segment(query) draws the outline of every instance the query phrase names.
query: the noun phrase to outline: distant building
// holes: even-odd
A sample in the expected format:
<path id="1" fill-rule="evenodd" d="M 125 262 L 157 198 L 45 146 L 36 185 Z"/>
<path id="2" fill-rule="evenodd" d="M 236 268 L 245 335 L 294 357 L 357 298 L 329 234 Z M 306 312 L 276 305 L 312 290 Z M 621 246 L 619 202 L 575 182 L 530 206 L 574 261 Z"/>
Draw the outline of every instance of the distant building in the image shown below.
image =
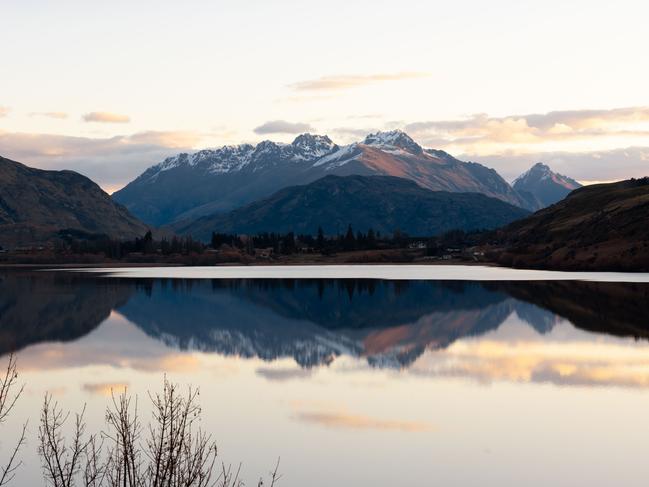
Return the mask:
<path id="1" fill-rule="evenodd" d="M 255 257 L 267 259 L 271 258 L 273 256 L 274 250 L 271 246 L 267 248 L 256 248 L 254 249 L 255 255 Z"/>
<path id="2" fill-rule="evenodd" d="M 413 249 L 426 249 L 427 247 L 426 243 L 422 241 L 415 241 L 417 242 L 413 242 L 408 245 L 408 248 Z"/>

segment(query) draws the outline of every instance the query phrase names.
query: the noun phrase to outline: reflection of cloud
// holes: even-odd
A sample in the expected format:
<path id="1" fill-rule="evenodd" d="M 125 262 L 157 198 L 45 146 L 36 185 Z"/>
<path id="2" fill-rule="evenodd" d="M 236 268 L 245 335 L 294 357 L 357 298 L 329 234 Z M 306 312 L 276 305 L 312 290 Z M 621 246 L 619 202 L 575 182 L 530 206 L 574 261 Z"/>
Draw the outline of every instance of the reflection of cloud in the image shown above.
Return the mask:
<path id="1" fill-rule="evenodd" d="M 0 118 L 7 116 L 10 110 L 10 108 L 5 106 L 0 106 Z"/>
<path id="2" fill-rule="evenodd" d="M 275 120 L 273 121 L 269 121 L 255 128 L 254 132 L 261 135 L 268 134 L 294 134 L 313 131 L 313 127 L 306 123 L 298 122 L 294 123 L 282 120 Z"/>
<path id="3" fill-rule="evenodd" d="M 482 382 L 503 381 L 513 381 L 537 383 L 551 383 L 556 385 L 611 386 L 643 388 L 649 387 L 649 358 L 646 353 L 646 346 L 633 346 L 620 343 L 590 342 L 583 341 L 553 342 L 546 339 L 539 340 L 501 341 L 494 339 L 470 339 L 458 341 L 446 349 L 427 354 L 419 360 L 411 370 L 413 374 L 437 377 L 459 377 L 473 379 Z M 559 330 L 570 325 L 558 325 Z"/>
<path id="4" fill-rule="evenodd" d="M 91 112 L 83 115 L 82 119 L 86 122 L 113 123 L 126 123 L 130 122 L 130 117 L 126 115 L 107 112 Z"/>
<path id="5" fill-rule="evenodd" d="M 29 346 L 20 352 L 20 367 L 24 372 L 46 370 L 66 369 L 73 367 L 86 367 L 92 365 L 108 365 L 118 368 L 131 368 L 139 371 L 173 373 L 178 372 L 192 372 L 200 369 L 201 363 L 198 355 L 172 350 L 160 342 L 148 336 L 117 313 L 113 312 L 107 322 L 101 325 L 89 334 L 72 343 L 45 343 Z"/>
<path id="6" fill-rule="evenodd" d="M 98 395 L 109 397 L 114 393 L 118 394 L 124 391 L 128 388 L 129 384 L 127 383 L 98 383 L 94 384 L 83 384 L 82 389 L 87 392 Z"/>
<path id="7" fill-rule="evenodd" d="M 68 114 L 64 112 L 33 112 L 29 115 L 33 117 L 35 116 L 39 116 L 56 119 L 66 119 L 68 116 Z"/>
<path id="8" fill-rule="evenodd" d="M 417 72 L 403 72 L 399 73 L 388 73 L 364 75 L 342 75 L 326 76 L 315 79 L 302 81 L 289 85 L 289 88 L 295 91 L 319 91 L 342 90 L 372 84 L 378 82 L 395 81 L 425 77 L 429 74 Z"/>
<path id="9" fill-rule="evenodd" d="M 433 427 L 429 424 L 424 422 L 393 420 L 378 419 L 362 415 L 357 415 L 340 412 L 313 412 L 303 411 L 295 413 L 293 417 L 299 421 L 321 425 L 330 428 L 355 429 L 387 431 L 416 432 L 426 432 L 433 431 Z"/>
<path id="10" fill-rule="evenodd" d="M 282 382 L 294 379 L 302 379 L 311 377 L 313 374 L 313 369 L 293 368 L 278 368 L 264 367 L 256 369 L 256 374 L 270 381 Z"/>
<path id="11" fill-rule="evenodd" d="M 67 388 L 62 386 L 58 387 L 50 388 L 48 388 L 47 392 L 52 395 L 55 396 L 62 396 L 66 394 L 67 394 Z"/>

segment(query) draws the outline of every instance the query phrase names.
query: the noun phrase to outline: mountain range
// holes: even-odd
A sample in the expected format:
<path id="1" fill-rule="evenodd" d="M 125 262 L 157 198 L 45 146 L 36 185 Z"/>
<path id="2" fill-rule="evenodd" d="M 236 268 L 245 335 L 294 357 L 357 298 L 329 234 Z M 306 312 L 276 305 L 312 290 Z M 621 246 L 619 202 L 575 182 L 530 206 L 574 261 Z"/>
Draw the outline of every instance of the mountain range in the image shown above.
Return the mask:
<path id="1" fill-rule="evenodd" d="M 310 183 L 328 175 L 375 175 L 392 176 L 412 180 L 422 187 L 433 191 L 466 192 L 480 193 L 529 210 L 537 210 L 541 204 L 528 194 L 522 195 L 502 178 L 496 171 L 477 163 L 460 161 L 443 151 L 423 148 L 404 132 L 396 130 L 368 135 L 363 141 L 344 146 L 337 145 L 329 137 L 309 134 L 299 135 L 290 145 L 265 141 L 255 145 L 245 144 L 176 155 L 150 168 L 121 190 L 113 194 L 114 199 L 125 206 L 142 221 L 157 226 L 219 213 L 224 213 L 269 196 L 282 188 Z"/>
<path id="2" fill-rule="evenodd" d="M 146 233 L 147 226 L 134 217 L 122 206 L 117 203 L 95 183 L 86 177 L 72 171 L 48 171 L 31 168 L 0 156 L 0 246 L 5 247 L 40 244 L 58 237 L 64 232 L 105 235 L 118 239 L 131 239 Z"/>
<path id="3" fill-rule="evenodd" d="M 344 233 L 350 223 L 356 231 L 368 232 L 369 228 L 387 235 L 399 230 L 413 236 L 431 236 L 457 229 L 468 231 L 479 229 L 493 229 L 529 215 L 528 211 L 497 199 L 477 193 L 454 193 L 446 191 L 433 191 L 421 187 L 411 180 L 388 176 L 337 176 L 329 175 L 309 184 L 284 188 L 271 196 L 227 213 L 220 213 L 178 223 L 171 228 L 178 233 L 190 235 L 197 239 L 208 241 L 213 231 L 221 233 L 255 234 L 264 232 L 295 233 L 315 235 L 320 227 L 328 236 Z"/>
<path id="4" fill-rule="evenodd" d="M 466 230 L 494 228 L 525 216 L 527 212 L 554 203 L 580 185 L 576 181 L 552 172 L 546 165 L 538 164 L 517 179 L 512 187 L 494 170 L 477 163 L 461 161 L 442 151 L 423 148 L 405 133 L 397 130 L 370 134 L 361 142 L 339 147 L 327 136 L 302 134 L 289 145 L 265 141 L 256 145 L 244 144 L 171 157 L 149 169 L 111 198 L 89 179 L 72 171 L 45 171 L 32 168 L 0 157 L 0 247 L 37 246 L 67 235 L 80 239 L 103 235 L 122 241 L 146 234 L 149 225 L 165 225 L 178 232 L 207 239 L 212 231 L 246 233 L 262 231 L 314 233 L 320 225 L 330 234 L 342 231 L 351 223 L 358 231 L 371 227 L 380 232 L 390 233 L 398 229 L 412 235 L 432 235 L 455 228 Z"/>

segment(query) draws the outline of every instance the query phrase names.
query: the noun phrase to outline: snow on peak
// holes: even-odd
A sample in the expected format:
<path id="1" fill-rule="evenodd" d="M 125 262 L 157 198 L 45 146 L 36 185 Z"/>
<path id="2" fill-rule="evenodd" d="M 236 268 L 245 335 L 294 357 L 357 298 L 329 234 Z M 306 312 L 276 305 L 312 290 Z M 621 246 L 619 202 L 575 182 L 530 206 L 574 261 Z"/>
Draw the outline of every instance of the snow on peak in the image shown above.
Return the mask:
<path id="1" fill-rule="evenodd" d="M 253 172 L 289 163 L 298 164 L 307 163 L 315 166 L 326 166 L 327 170 L 344 165 L 361 157 L 363 144 L 382 151 L 398 155 L 424 155 L 424 149 L 402 130 L 393 130 L 369 134 L 362 143 L 354 143 L 341 147 L 334 143 L 328 136 L 305 133 L 297 136 L 291 144 L 279 143 L 265 140 L 255 145 L 247 144 L 223 146 L 219 148 L 201 150 L 191 154 L 183 153 L 167 158 L 161 163 L 148 169 L 142 176 L 147 180 L 154 181 L 161 173 L 174 169 L 190 168 L 205 173 L 228 173 L 244 170 Z M 447 154 L 436 151 L 427 150 L 426 154 L 450 158 Z"/>
<path id="2" fill-rule="evenodd" d="M 388 150 L 396 148 L 401 149 L 414 154 L 418 154 L 422 152 L 422 147 L 414 141 L 411 137 L 401 130 L 394 130 L 390 131 L 382 132 L 381 131 L 368 135 L 362 144 Z"/>
<path id="3" fill-rule="evenodd" d="M 521 187 L 545 180 L 549 180 L 557 184 L 565 187 L 569 189 L 575 189 L 581 186 L 578 182 L 566 176 L 553 172 L 549 166 L 541 162 L 535 164 L 527 171 L 514 180 L 513 185 L 514 187 L 518 186 Z"/>
<path id="4" fill-rule="evenodd" d="M 328 136 L 315 135 L 306 133 L 298 136 L 291 144 L 295 150 L 295 158 L 297 159 L 310 160 L 311 161 L 322 157 L 339 148 Z"/>
<path id="5" fill-rule="evenodd" d="M 534 164 L 531 168 L 523 173 L 513 181 L 513 185 L 522 184 L 527 183 L 533 180 L 542 179 L 551 173 L 550 167 L 540 162 Z"/>
<path id="6" fill-rule="evenodd" d="M 353 143 L 349 145 L 341 147 L 336 146 L 335 150 L 316 161 L 312 166 L 315 167 L 326 165 L 326 170 L 330 170 L 336 167 L 342 166 L 358 158 L 361 154 L 357 143 Z"/>
<path id="7" fill-rule="evenodd" d="M 210 173 L 226 173 L 239 171 L 247 167 L 253 171 L 283 163 L 294 162 L 314 162 L 339 149 L 327 136 L 304 134 L 297 137 L 292 144 L 277 143 L 267 140 L 261 142 L 256 145 L 246 144 L 225 146 L 215 149 L 205 149 L 192 154 L 184 153 L 169 157 L 159 164 L 151 168 L 144 173 L 144 178 L 153 181 L 163 172 L 178 168 L 193 168 Z"/>

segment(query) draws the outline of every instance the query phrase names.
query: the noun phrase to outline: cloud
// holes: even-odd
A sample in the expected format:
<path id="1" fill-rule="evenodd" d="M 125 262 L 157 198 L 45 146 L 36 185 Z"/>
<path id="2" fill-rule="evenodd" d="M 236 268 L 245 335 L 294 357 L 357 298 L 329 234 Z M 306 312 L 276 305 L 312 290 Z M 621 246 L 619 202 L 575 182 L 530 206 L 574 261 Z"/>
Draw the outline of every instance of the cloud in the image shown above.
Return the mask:
<path id="1" fill-rule="evenodd" d="M 327 76 L 315 79 L 302 81 L 290 85 L 287 87 L 294 91 L 335 91 L 348 89 L 380 82 L 395 81 L 420 78 L 429 76 L 428 74 L 419 72 L 403 72 L 399 73 L 390 73 L 363 75 L 341 75 Z"/>
<path id="2" fill-rule="evenodd" d="M 0 118 L 7 116 L 10 110 L 10 108 L 6 106 L 0 106 Z"/>
<path id="3" fill-rule="evenodd" d="M 381 129 L 373 128 L 366 128 L 344 127 L 339 127 L 331 130 L 331 132 L 342 139 L 347 142 L 362 140 L 369 134 L 376 132 Z"/>
<path id="4" fill-rule="evenodd" d="M 68 114 L 64 112 L 33 112 L 28 115 L 34 117 L 38 116 L 56 119 L 64 119 L 68 118 Z"/>
<path id="5" fill-rule="evenodd" d="M 82 116 L 82 119 L 86 122 L 113 123 L 126 123 L 130 122 L 130 117 L 126 115 L 107 112 L 90 112 Z"/>
<path id="6" fill-rule="evenodd" d="M 520 153 L 506 152 L 483 156 L 479 154 L 460 154 L 459 157 L 464 160 L 472 160 L 496 168 L 503 177 L 511 181 L 536 162 L 544 162 L 557 172 L 568 175 L 584 184 L 597 181 L 613 181 L 631 178 L 649 176 L 649 147 L 629 147 L 624 148 L 600 151 L 584 152 L 572 152 L 560 151 L 554 152 Z"/>
<path id="7" fill-rule="evenodd" d="M 299 123 L 301 122 L 294 123 L 282 120 L 276 120 L 272 121 L 269 121 L 255 128 L 254 132 L 259 135 L 272 134 L 295 134 L 313 131 L 313 127 L 306 123 Z"/>
<path id="8" fill-rule="evenodd" d="M 299 421 L 316 424 L 330 428 L 335 428 L 361 430 L 393 431 L 408 432 L 429 432 L 435 430 L 430 424 L 423 422 L 379 419 L 363 415 L 356 415 L 343 412 L 316 412 L 302 411 L 294 414 L 293 418 Z"/>
<path id="9" fill-rule="evenodd" d="M 177 131 L 150 131 L 107 138 L 93 138 L 34 133 L 17 133 L 0 131 L 0 144 L 3 156 L 38 168 L 54 170 L 67 169 L 74 170 L 88 176 L 103 187 L 112 189 L 121 187 L 150 166 L 160 162 L 166 158 L 179 152 L 188 152 L 208 135 L 191 132 Z"/>
<path id="10" fill-rule="evenodd" d="M 649 134 L 649 107 L 628 107 L 605 110 L 586 110 L 554 111 L 540 114 L 512 115 L 501 117 L 492 117 L 486 114 L 475 114 L 465 119 L 428 121 L 410 123 L 405 125 L 405 130 L 429 146 L 432 141 L 437 144 L 460 148 L 469 153 L 490 154 L 523 147 L 529 150 L 533 146 L 552 143 L 556 145 L 578 142 L 590 143 L 613 138 L 623 139 L 646 138 Z"/>

